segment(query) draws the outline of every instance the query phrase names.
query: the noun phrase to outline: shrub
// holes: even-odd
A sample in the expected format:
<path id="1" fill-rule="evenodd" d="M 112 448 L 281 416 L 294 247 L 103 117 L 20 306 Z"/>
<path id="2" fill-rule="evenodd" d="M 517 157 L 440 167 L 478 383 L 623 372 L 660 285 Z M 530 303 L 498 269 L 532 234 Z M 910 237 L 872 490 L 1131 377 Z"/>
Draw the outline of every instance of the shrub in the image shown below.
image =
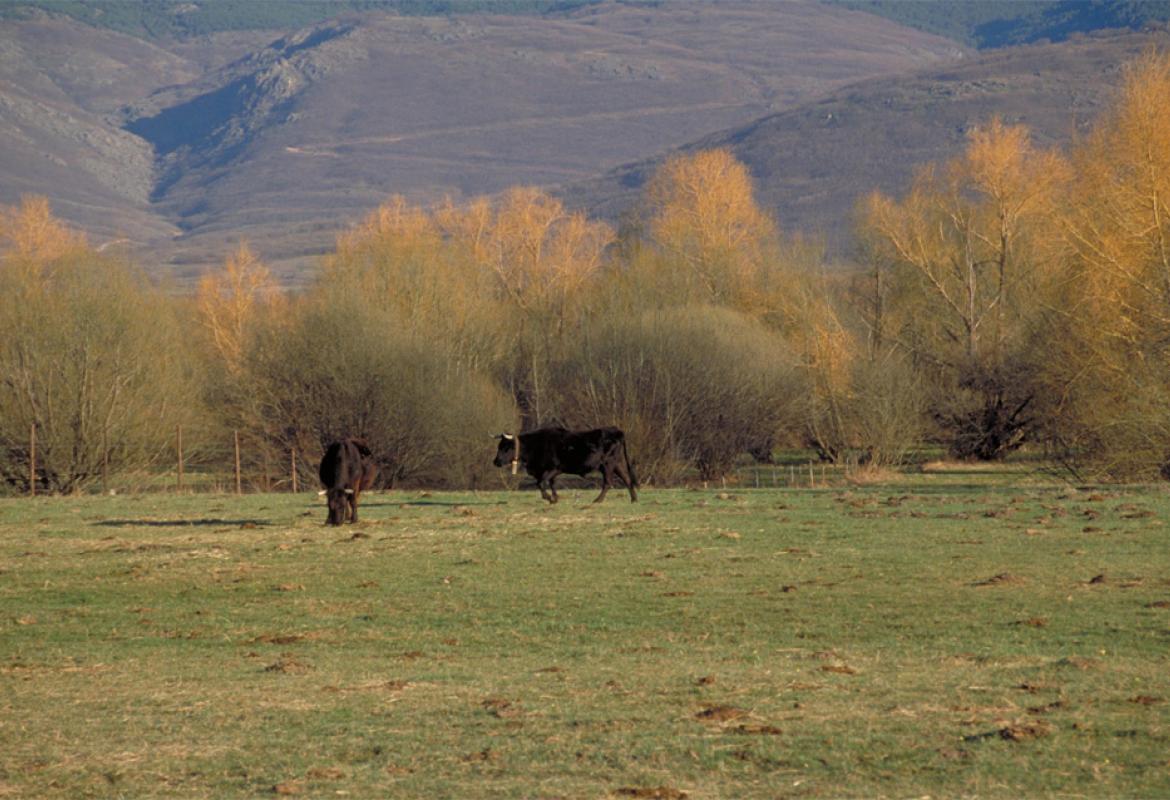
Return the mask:
<path id="1" fill-rule="evenodd" d="M 54 260 L 0 269 L 0 475 L 21 490 L 28 489 L 30 430 L 35 424 L 38 488 L 62 492 L 81 490 L 118 471 L 145 468 L 171 453 L 176 427 L 193 417 L 196 392 L 173 304 L 127 265 L 81 247 Z"/>
<path id="2" fill-rule="evenodd" d="M 639 318 L 606 320 L 554 369 L 561 419 L 576 428 L 616 423 L 626 430 L 642 481 L 669 481 L 679 478 L 687 468 L 696 468 L 703 479 L 725 476 L 739 455 L 774 437 L 793 423 L 792 410 L 798 383 L 794 363 L 782 339 L 761 324 L 738 312 L 707 306 L 689 306 L 644 313 Z"/>
<path id="3" fill-rule="evenodd" d="M 271 329 L 258 336 L 246 361 L 263 401 L 261 413 L 267 424 L 266 435 L 282 447 L 317 453 L 332 440 L 347 436 L 365 437 L 379 461 L 383 485 L 473 486 L 487 479 L 492 453 L 489 435 L 509 427 L 514 415 L 510 402 L 482 376 L 450 359 L 442 345 L 415 337 L 402 330 L 387 313 L 352 305 L 310 303 L 290 325 Z"/>

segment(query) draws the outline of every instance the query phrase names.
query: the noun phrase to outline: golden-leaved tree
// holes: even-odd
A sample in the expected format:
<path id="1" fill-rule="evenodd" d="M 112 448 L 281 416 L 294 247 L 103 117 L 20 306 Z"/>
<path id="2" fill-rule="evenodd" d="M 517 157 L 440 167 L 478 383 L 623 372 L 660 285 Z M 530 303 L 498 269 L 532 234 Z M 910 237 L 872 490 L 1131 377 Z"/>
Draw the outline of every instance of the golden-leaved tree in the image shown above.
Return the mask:
<path id="1" fill-rule="evenodd" d="M 199 315 L 212 347 L 228 373 L 238 373 L 243 367 L 243 356 L 248 338 L 265 316 L 281 316 L 287 305 L 283 294 L 269 270 L 246 243 L 241 243 L 236 252 L 226 258 L 221 272 L 210 272 L 201 277 L 196 291 L 196 303 Z"/>
<path id="2" fill-rule="evenodd" d="M 241 435 L 243 464 L 249 474 L 284 474 L 283 464 L 292 448 L 302 462 L 311 459 L 316 447 L 306 448 L 277 435 L 278 422 L 268 419 L 248 368 L 247 356 L 255 338 L 262 330 L 286 325 L 293 307 L 268 268 L 246 243 L 241 243 L 235 252 L 226 257 L 220 270 L 206 272 L 197 284 L 194 306 L 202 334 L 201 341 L 206 364 L 203 394 L 208 406 L 217 410 L 216 423 L 206 437 L 213 448 L 225 454 L 234 434 Z"/>
<path id="3" fill-rule="evenodd" d="M 892 265 L 894 312 L 882 321 L 882 337 L 906 349 L 933 388 L 932 409 L 956 456 L 999 459 L 1026 439 L 1033 421 L 1032 408 L 1037 400 L 1037 338 L 1046 325 L 1047 302 L 1059 280 L 1062 237 L 1056 218 L 1056 202 L 1067 179 L 1067 167 L 1058 154 L 1035 147 L 1026 128 L 995 120 L 971 132 L 964 154 L 942 165 L 922 169 L 903 200 L 875 194 L 864 201 L 860 231 L 875 260 Z"/>
<path id="4" fill-rule="evenodd" d="M 336 252 L 325 261 L 321 281 L 314 289 L 339 304 L 370 303 L 393 315 L 409 335 L 444 344 L 454 361 L 471 368 L 485 368 L 498 356 L 500 335 L 491 296 L 492 281 L 467 255 L 461 242 L 462 230 L 454 238 L 441 223 L 450 212 L 434 212 L 408 203 L 404 198 L 396 195 L 352 229 L 338 237 Z"/>
<path id="5" fill-rule="evenodd" d="M 672 157 L 658 169 L 647 184 L 642 200 L 644 220 L 641 231 L 644 246 L 632 249 L 636 254 L 631 270 L 641 305 L 708 304 L 733 308 L 761 318 L 780 313 L 785 280 L 777 226 L 757 202 L 750 173 L 728 150 L 719 149 Z"/>
<path id="6" fill-rule="evenodd" d="M 512 189 L 496 200 L 481 198 L 461 207 L 449 204 L 436 214 L 439 227 L 457 249 L 456 258 L 467 265 L 480 283 L 486 278 L 489 290 L 481 295 L 489 299 L 502 336 L 495 370 L 516 401 L 523 428 L 559 420 L 557 409 L 550 403 L 549 366 L 561 354 L 566 343 L 579 334 L 589 306 L 590 291 L 603 271 L 607 249 L 615 237 L 609 225 L 589 219 L 584 213 L 567 210 L 562 201 L 537 188 L 521 187 Z"/>
<path id="7" fill-rule="evenodd" d="M 1170 112 L 1170 55 L 1151 51 L 1127 66 L 1116 101 L 1073 152 L 1076 180 L 1066 215 L 1068 239 L 1074 251 L 1063 305 L 1069 312 L 1064 318 L 1051 371 L 1061 402 L 1061 430 L 1070 453 L 1084 455 L 1104 472 L 1129 477 L 1170 476 Z"/>

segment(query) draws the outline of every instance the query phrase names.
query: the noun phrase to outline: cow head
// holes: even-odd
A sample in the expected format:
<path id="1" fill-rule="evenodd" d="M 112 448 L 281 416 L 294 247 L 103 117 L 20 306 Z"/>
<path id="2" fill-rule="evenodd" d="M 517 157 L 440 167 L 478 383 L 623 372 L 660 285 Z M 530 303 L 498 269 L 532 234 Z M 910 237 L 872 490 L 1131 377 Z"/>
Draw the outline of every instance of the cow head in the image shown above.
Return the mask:
<path id="1" fill-rule="evenodd" d="M 519 460 L 518 453 L 519 441 L 517 436 L 510 434 L 504 433 L 499 436 L 497 451 L 493 464 L 497 467 L 501 467 L 512 463 L 514 473 Z"/>
<path id="2" fill-rule="evenodd" d="M 326 525 L 342 525 L 349 515 L 350 499 L 353 494 L 353 489 L 331 489 L 326 492 L 328 511 Z"/>

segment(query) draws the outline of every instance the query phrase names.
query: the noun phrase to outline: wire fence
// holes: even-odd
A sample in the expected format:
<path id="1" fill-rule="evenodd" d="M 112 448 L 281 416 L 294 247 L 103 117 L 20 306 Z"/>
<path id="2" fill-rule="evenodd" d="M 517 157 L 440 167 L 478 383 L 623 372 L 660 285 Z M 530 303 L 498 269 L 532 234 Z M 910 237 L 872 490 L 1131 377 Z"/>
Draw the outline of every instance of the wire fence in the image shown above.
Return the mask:
<path id="1" fill-rule="evenodd" d="M 172 443 L 146 465 L 129 468 L 116 468 L 111 465 L 109 452 L 103 452 L 92 458 L 98 465 L 76 482 L 81 491 L 108 493 L 152 491 L 236 493 L 277 492 L 298 492 L 316 489 L 319 453 L 306 452 L 306 448 L 280 448 L 239 431 L 232 431 L 228 437 L 199 435 L 193 437 L 181 425 L 174 430 Z M 49 465 L 35 425 L 29 428 L 26 446 L 9 452 L 9 458 L 15 462 L 6 472 L 10 492 L 31 497 L 58 492 L 60 483 Z"/>
<path id="2" fill-rule="evenodd" d="M 146 467 L 111 471 L 107 458 L 103 459 L 99 474 L 86 481 L 84 491 L 105 493 L 142 492 L 212 493 L 229 494 L 317 491 L 318 486 L 317 467 L 322 454 L 305 447 L 283 448 L 238 430 L 224 436 L 191 435 L 180 425 L 174 432 L 173 444 Z M 716 480 L 704 480 L 693 474 L 679 476 L 671 485 L 710 488 L 830 488 L 846 486 L 864 480 L 865 470 L 855 462 L 829 463 L 809 456 L 809 451 L 789 451 L 774 462 L 743 461 L 727 475 Z M 38 454 L 37 432 L 35 426 L 28 431 L 27 471 L 17 471 L 28 478 L 9 482 L 18 494 L 35 495 L 55 492 Z M 562 481 L 572 485 L 584 485 L 596 482 L 565 475 Z M 501 487 L 518 483 L 515 479 L 501 483 Z"/>

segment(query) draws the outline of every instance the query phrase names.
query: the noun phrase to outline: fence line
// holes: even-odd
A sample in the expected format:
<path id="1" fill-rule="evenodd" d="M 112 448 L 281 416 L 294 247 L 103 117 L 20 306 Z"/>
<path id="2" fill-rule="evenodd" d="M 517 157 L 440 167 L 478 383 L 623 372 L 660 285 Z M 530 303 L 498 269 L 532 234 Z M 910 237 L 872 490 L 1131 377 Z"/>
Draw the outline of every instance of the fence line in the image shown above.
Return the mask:
<path id="1" fill-rule="evenodd" d="M 242 482 L 241 465 L 240 448 L 239 431 L 233 431 L 234 443 L 234 457 L 235 479 L 235 492 L 237 495 L 242 494 Z"/>
<path id="2" fill-rule="evenodd" d="M 177 474 L 177 490 L 182 493 L 184 478 L 184 455 L 183 450 L 182 425 L 176 425 L 176 446 L 178 463 Z"/>
<path id="3" fill-rule="evenodd" d="M 36 426 L 35 422 L 30 427 L 30 449 L 29 447 L 30 460 L 29 493 L 30 497 L 35 497 L 36 493 Z"/>

